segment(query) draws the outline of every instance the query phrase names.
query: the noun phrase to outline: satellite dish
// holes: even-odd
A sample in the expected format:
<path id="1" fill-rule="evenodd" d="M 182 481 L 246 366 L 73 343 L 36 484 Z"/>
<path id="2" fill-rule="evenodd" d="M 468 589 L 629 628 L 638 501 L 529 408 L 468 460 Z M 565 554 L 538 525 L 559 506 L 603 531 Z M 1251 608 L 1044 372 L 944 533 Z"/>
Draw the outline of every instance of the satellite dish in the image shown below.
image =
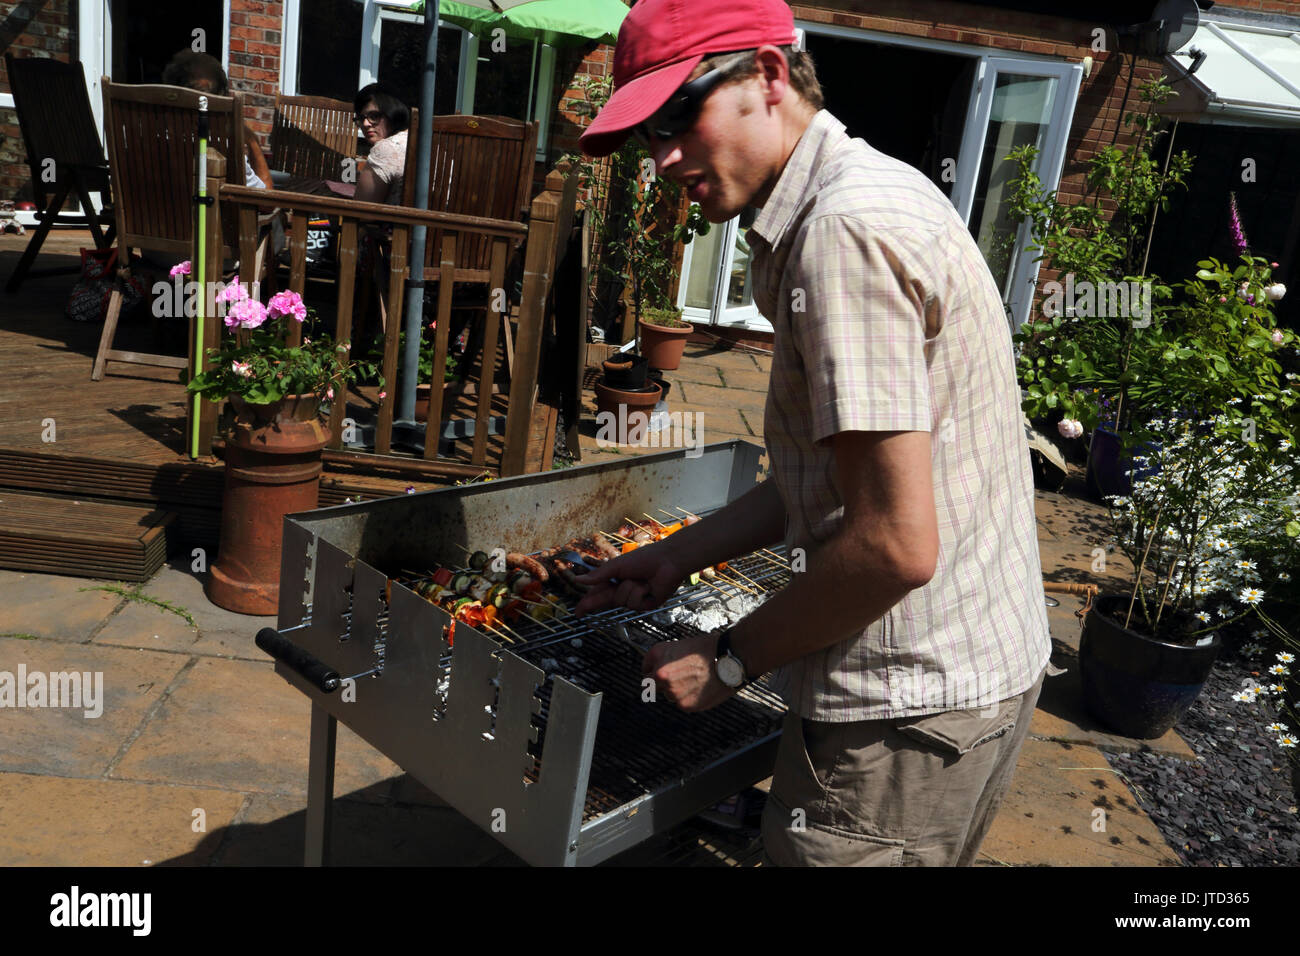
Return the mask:
<path id="1" fill-rule="evenodd" d="M 1199 27 L 1199 9 L 1196 0 L 1160 0 L 1151 14 L 1151 21 L 1159 26 L 1153 37 L 1144 37 L 1144 40 L 1154 40 L 1153 48 L 1148 51 L 1154 55 L 1161 56 L 1176 52 L 1190 42 Z"/>

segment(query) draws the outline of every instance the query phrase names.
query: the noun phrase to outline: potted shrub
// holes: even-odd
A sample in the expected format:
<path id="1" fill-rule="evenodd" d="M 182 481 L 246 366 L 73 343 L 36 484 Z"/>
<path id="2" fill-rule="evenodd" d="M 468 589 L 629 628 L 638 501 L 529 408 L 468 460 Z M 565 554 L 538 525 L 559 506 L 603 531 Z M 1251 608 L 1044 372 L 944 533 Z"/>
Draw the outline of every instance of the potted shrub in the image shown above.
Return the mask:
<path id="1" fill-rule="evenodd" d="M 1251 255 L 1233 202 L 1229 214 L 1241 261 L 1232 265 L 1206 258 L 1193 278 L 1170 287 L 1145 271 L 1152 217 L 1191 165 L 1186 153 L 1169 157 L 1163 170 L 1145 148 L 1159 121 L 1151 109 L 1168 95 L 1168 86 L 1159 80 L 1143 87 L 1148 110 L 1127 119 L 1138 128 L 1137 143 L 1126 150 L 1104 149 L 1090 163 L 1089 184 L 1099 194 L 1096 202 L 1065 206 L 1043 192 L 1029 167 L 1031 150 L 1012 155 L 1022 165 L 1014 189 L 1017 211 L 1029 217 L 1036 246 L 1072 284 L 1135 283 L 1144 290 L 1142 311 L 1083 308 L 1058 289 L 1044 301 L 1044 317 L 1027 323 L 1016 337 L 1025 411 L 1032 418 L 1060 415 L 1059 432 L 1069 439 L 1093 429 L 1095 454 L 1105 445 L 1105 424 L 1113 437 L 1111 456 L 1122 496 L 1109 496 L 1115 537 L 1136 570 L 1132 581 L 1099 600 L 1086 621 L 1079 654 L 1086 706 L 1099 720 L 1120 733 L 1147 739 L 1165 733 L 1198 695 L 1219 648 L 1221 627 L 1261 613 L 1260 556 L 1250 557 L 1252 518 L 1271 497 L 1295 495 L 1296 486 L 1291 468 L 1295 395 L 1281 377 L 1280 352 L 1295 342 L 1294 333 L 1277 327 L 1272 305 L 1286 290 L 1272 281 L 1272 264 Z M 1101 193 L 1115 203 L 1113 220 L 1102 215 Z"/>
<path id="2" fill-rule="evenodd" d="M 299 347 L 285 345 L 287 324 L 304 322 L 309 315 L 299 295 L 290 291 L 276 294 L 266 306 L 248 294 L 237 278 L 217 297 L 226 308 L 225 324 L 230 331 L 220 348 L 208 352 L 214 367 L 195 376 L 187 390 L 219 403 L 229 398 L 234 414 L 227 422 L 224 490 L 219 554 L 211 565 L 205 589 L 213 604 L 245 614 L 273 615 L 278 607 L 281 530 L 284 515 L 317 508 L 321 452 L 329 436 L 319 417 L 322 398 L 331 400 L 361 373 L 374 372 L 363 363 L 345 363 L 329 336 L 304 337 Z"/>
<path id="3" fill-rule="evenodd" d="M 694 330 L 692 324 L 683 320 L 681 310 L 673 308 L 650 308 L 644 310 L 638 324 L 640 336 L 640 350 L 651 368 L 668 371 L 679 368 L 687 338 Z"/>
<path id="4" fill-rule="evenodd" d="M 1267 261 L 1246 254 L 1235 269 L 1210 258 L 1202 262 L 1196 278 L 1178 286 L 1183 301 L 1163 311 L 1133 339 L 1129 357 L 1133 394 L 1140 405 L 1182 409 L 1222 409 L 1206 419 L 1185 411 L 1146 421 L 1131 416 L 1126 436 L 1131 453 L 1131 494 L 1109 499 L 1118 542 L 1137 570 L 1125 600 L 1101 602 L 1086 626 L 1079 655 L 1086 705 L 1102 721 L 1129 736 L 1156 737 L 1170 727 L 1194 699 L 1213 662 L 1219 628 L 1261 611 L 1260 563 L 1275 559 L 1257 548 L 1265 517 L 1300 535 L 1294 516 L 1297 494 L 1292 425 L 1297 396 L 1281 375 L 1277 354 L 1295 341 L 1294 333 L 1277 328 L 1271 304 L 1286 291 L 1273 282 Z M 1139 445 L 1153 450 L 1145 455 L 1133 452 Z"/>

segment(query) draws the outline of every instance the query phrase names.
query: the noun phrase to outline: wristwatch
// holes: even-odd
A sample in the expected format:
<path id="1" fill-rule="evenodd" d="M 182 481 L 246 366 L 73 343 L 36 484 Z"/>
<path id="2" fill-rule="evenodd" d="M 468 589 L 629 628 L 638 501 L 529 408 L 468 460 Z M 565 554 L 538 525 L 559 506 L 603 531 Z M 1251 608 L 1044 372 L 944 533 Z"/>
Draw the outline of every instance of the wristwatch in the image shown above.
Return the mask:
<path id="1" fill-rule="evenodd" d="M 716 646 L 715 669 L 717 675 L 724 685 L 732 689 L 739 689 L 752 681 L 747 678 L 745 667 L 741 659 L 731 652 L 730 643 L 732 628 L 727 628 L 719 635 Z"/>

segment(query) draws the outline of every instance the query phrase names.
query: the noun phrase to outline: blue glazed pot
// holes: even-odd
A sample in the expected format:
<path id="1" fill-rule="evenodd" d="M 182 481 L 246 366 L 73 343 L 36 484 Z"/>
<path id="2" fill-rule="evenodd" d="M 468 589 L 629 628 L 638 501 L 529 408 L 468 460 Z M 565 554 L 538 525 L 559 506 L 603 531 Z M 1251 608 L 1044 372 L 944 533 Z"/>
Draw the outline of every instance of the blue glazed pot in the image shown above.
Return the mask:
<path id="1" fill-rule="evenodd" d="M 1122 625 L 1130 597 L 1123 595 L 1107 595 L 1096 600 L 1082 631 L 1079 655 L 1084 704 L 1089 713 L 1115 733 L 1139 739 L 1156 739 L 1171 729 L 1199 695 L 1221 647 L 1221 639 L 1216 633 L 1207 644 L 1190 646 L 1158 641 Z"/>
<path id="2" fill-rule="evenodd" d="M 1160 472 L 1160 466 L 1156 465 L 1130 471 L 1132 467 L 1130 459 L 1123 454 L 1121 443 L 1117 433 L 1103 426 L 1099 426 L 1092 432 L 1087 478 L 1089 486 L 1100 496 L 1119 495 L 1126 496 L 1131 493 L 1131 477 L 1142 478 Z M 1153 444 L 1139 447 L 1143 453 L 1153 456 L 1159 453 L 1161 445 Z"/>

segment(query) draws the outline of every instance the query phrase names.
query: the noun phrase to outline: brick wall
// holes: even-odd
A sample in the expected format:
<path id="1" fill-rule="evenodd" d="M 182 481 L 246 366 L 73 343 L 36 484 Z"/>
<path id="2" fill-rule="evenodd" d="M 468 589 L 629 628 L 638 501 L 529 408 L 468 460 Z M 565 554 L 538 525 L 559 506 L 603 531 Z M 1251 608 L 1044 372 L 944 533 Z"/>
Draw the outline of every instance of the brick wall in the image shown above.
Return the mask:
<path id="1" fill-rule="evenodd" d="M 249 125 L 258 135 L 264 150 L 268 148 L 274 112 L 275 95 L 279 91 L 283 18 L 283 0 L 266 0 L 262 3 L 251 0 L 231 0 L 229 69 L 228 73 L 232 88 L 240 92 L 244 98 L 245 117 Z M 310 4 L 303 4 L 302 16 L 310 16 Z M 297 37 L 289 37 L 289 42 L 296 42 Z"/>
<path id="2" fill-rule="evenodd" d="M 1081 200 L 1085 186 L 1086 160 L 1101 146 L 1111 142 L 1121 121 L 1121 111 L 1132 57 L 1127 53 L 1117 54 L 1117 39 L 1113 29 L 1100 24 L 1051 15 L 973 7 L 950 0 L 873 0 L 870 14 L 849 12 L 845 8 L 866 6 L 856 0 L 840 0 L 815 7 L 795 4 L 791 6 L 797 19 L 960 43 L 1011 52 L 1045 55 L 1076 63 L 1091 55 L 1095 61 L 1090 76 L 1083 79 L 1067 144 L 1067 152 L 1059 192 L 1063 201 Z M 1159 61 L 1138 55 L 1134 64 L 1133 81 L 1125 110 L 1131 110 L 1142 82 L 1161 73 Z M 1099 27 L 1105 28 L 1104 52 L 1093 50 L 1093 30 Z M 1128 141 L 1122 129 L 1117 140 L 1121 146 Z"/>
<path id="3" fill-rule="evenodd" d="M 13 53 L 15 57 L 34 56 L 50 57 L 67 62 L 71 60 L 76 44 L 75 25 L 70 16 L 70 0 L 30 0 L 24 3 L 0 5 L 6 12 L 0 20 L 0 49 Z M 0 200 L 31 200 L 33 196 L 30 178 L 16 112 L 10 108 L 0 108 Z M 0 58 L 0 92 L 9 93 L 9 86 L 3 60 Z"/>

